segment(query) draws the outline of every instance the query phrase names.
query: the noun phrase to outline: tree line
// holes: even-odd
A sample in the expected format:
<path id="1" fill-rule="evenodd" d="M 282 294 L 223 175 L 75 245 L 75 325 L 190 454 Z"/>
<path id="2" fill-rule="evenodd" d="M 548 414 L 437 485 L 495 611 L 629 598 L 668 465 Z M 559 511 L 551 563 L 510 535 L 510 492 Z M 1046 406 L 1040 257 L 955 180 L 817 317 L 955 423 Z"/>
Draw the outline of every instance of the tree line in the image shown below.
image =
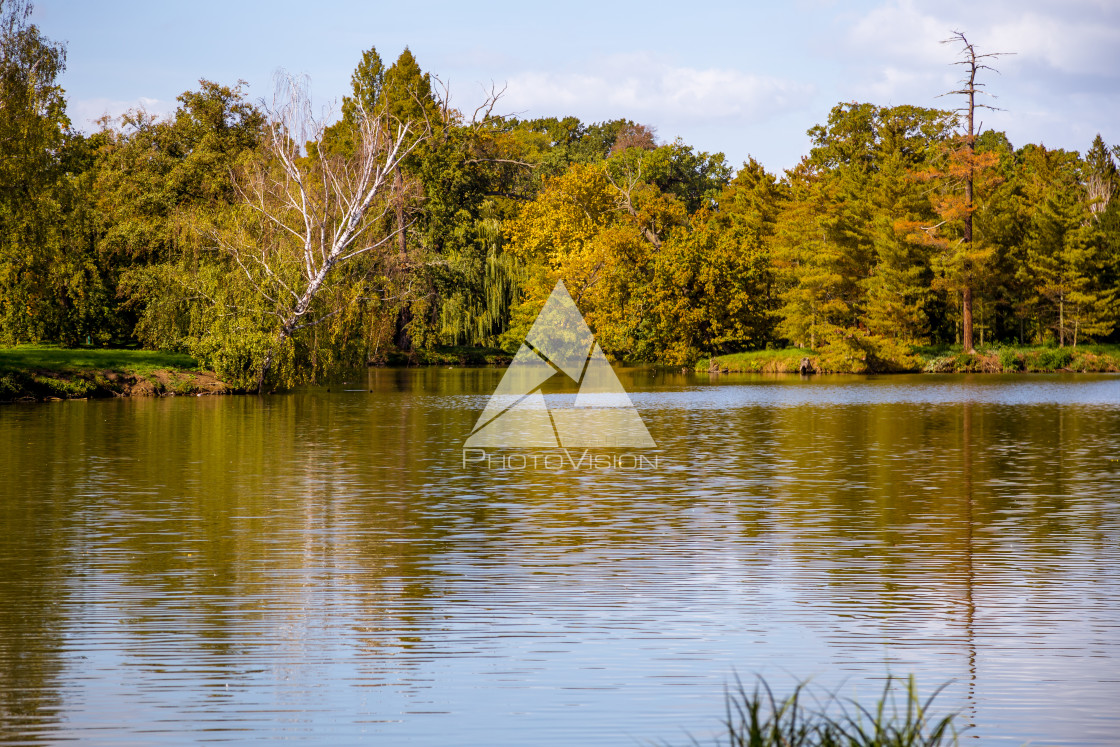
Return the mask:
<path id="1" fill-rule="evenodd" d="M 721 153 L 705 153 L 680 140 L 659 144 L 653 128 L 625 119 L 587 124 L 573 117 L 524 119 L 501 115 L 496 93 L 473 112 L 454 108 L 448 91 L 406 50 L 388 66 L 373 47 L 362 55 L 335 118 L 313 109 L 305 81 L 281 77 L 273 101 L 252 103 L 243 84 L 206 81 L 179 96 L 175 114 L 159 119 L 141 110 L 106 119 L 88 136 L 72 127 L 59 81 L 66 50 L 30 23 L 28 2 L 4 2 L 0 18 L 0 343 L 124 344 L 188 352 L 235 386 L 270 387 L 451 346 L 515 349 L 558 278 L 564 280 L 606 353 L 615 359 L 687 365 L 706 355 L 792 345 L 816 350 L 835 371 L 904 368 L 916 345 L 1067 344 L 1116 340 L 1120 267 L 1119 149 L 1096 137 L 1084 154 L 1032 144 L 1014 147 L 1004 133 L 973 127 L 974 95 L 983 57 L 959 36 L 967 73 L 960 110 L 842 102 L 808 132 L 813 147 L 798 165 L 778 176 L 751 158 L 736 170 Z"/>

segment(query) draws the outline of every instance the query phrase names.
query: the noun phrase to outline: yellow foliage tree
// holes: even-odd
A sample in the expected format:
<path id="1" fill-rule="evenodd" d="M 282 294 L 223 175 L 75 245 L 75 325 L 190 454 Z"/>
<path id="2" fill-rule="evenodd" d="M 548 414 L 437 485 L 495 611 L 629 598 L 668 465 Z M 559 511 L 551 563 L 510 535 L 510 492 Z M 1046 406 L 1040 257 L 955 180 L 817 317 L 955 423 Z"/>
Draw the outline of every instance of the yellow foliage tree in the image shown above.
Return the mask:
<path id="1" fill-rule="evenodd" d="M 620 185 L 611 179 L 603 164 L 573 164 L 567 171 L 547 181 L 536 199 L 527 205 L 509 229 L 510 251 L 527 267 L 527 279 L 522 292 L 522 302 L 514 309 L 511 325 L 503 339 L 510 346 L 520 341 L 557 280 L 563 280 L 606 353 L 615 359 L 640 357 L 645 323 L 652 309 L 647 290 L 654 254 L 661 245 L 660 231 L 684 220 L 684 211 L 675 198 L 661 194 L 655 187 L 637 181 Z"/>

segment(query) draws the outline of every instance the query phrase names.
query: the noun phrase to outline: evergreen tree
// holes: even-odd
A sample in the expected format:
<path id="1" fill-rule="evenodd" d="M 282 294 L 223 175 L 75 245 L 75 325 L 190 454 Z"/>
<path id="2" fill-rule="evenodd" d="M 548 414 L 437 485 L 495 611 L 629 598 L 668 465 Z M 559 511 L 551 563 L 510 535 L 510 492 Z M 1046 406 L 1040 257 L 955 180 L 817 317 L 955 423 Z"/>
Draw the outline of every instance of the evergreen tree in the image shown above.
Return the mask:
<path id="1" fill-rule="evenodd" d="M 952 120 L 947 112 L 908 106 L 878 109 L 874 121 L 876 135 L 873 174 L 867 186 L 867 198 L 871 204 L 868 228 L 872 247 L 873 263 L 869 276 L 863 280 L 866 298 L 861 319 L 871 333 L 905 342 L 928 342 L 932 336 L 937 304 L 931 285 L 932 275 L 928 245 L 913 240 L 913 226 L 931 222 L 933 214 L 923 186 L 913 175 L 926 166 L 948 135 Z"/>
<path id="2" fill-rule="evenodd" d="M 340 120 L 325 128 L 319 142 L 308 143 L 308 152 L 313 158 L 320 155 L 353 156 L 363 114 L 374 114 L 381 104 L 385 69 L 376 48 L 372 47 L 363 53 L 361 60 L 351 76 L 351 95 L 342 97 Z"/>
<path id="3" fill-rule="evenodd" d="M 1118 178 L 1116 165 L 1099 132 L 1095 137 L 1085 158 L 1085 184 L 1090 210 L 1095 218 L 1103 214 L 1120 188 L 1120 178 Z"/>
<path id="4" fill-rule="evenodd" d="M 1054 332 L 1059 345 L 1076 344 L 1080 338 L 1107 336 L 1112 330 L 1115 320 L 1115 290 L 1101 287 L 1102 260 L 1092 224 L 1087 220 L 1092 208 L 1079 182 L 1079 164 L 1077 154 L 1059 150 L 1048 150 L 1041 146 L 1028 146 L 1022 155 L 1023 165 L 1029 180 L 1027 191 L 1032 208 L 1026 240 L 1026 258 L 1019 272 L 1032 291 L 1039 306 L 1037 312 L 1040 323 Z"/>
<path id="5" fill-rule="evenodd" d="M 787 173 L 791 198 L 776 221 L 773 255 L 776 269 L 782 288 L 779 333 L 797 346 L 815 349 L 820 345 L 840 340 L 850 332 L 859 316 L 858 304 L 862 296 L 861 272 L 866 266 L 853 242 L 858 236 L 847 212 L 840 185 L 826 172 L 804 161 L 799 166 Z"/>

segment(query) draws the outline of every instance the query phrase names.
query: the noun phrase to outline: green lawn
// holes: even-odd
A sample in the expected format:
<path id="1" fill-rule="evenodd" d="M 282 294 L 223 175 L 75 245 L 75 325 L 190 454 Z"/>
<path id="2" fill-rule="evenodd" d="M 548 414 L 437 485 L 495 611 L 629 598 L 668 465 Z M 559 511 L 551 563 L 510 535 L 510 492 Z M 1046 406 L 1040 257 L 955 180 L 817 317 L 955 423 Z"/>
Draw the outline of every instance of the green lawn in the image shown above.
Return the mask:
<path id="1" fill-rule="evenodd" d="M 148 374 L 159 369 L 178 370 L 197 370 L 198 364 L 190 355 L 157 351 L 119 349 L 65 348 L 37 345 L 23 345 L 9 348 L 0 348 L 0 370 L 45 371 L 70 372 L 85 370 L 107 370 L 125 373 Z"/>

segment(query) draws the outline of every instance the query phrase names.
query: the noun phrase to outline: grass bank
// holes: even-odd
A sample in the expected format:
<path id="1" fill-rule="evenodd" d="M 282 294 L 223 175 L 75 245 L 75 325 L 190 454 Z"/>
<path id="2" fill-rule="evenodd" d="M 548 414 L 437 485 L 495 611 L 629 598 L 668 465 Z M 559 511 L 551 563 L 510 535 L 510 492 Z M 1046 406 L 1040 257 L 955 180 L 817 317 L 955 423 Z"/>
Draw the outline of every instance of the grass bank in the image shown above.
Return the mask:
<path id="1" fill-rule="evenodd" d="M 210 372 L 199 370 L 197 362 L 188 355 L 165 352 L 123 349 L 63 348 L 48 346 L 26 345 L 0 349 L 0 401 L 36 401 L 101 397 L 220 394 L 227 393 L 231 390 Z"/>
<path id="2" fill-rule="evenodd" d="M 1036 346 L 991 346 L 980 348 L 973 354 L 966 353 L 958 346 L 950 348 L 918 348 L 914 351 L 923 361 L 922 371 L 932 373 L 962 373 L 1067 372 L 1120 372 L 1120 345 L 1093 344 L 1059 348 Z"/>
<path id="3" fill-rule="evenodd" d="M 696 370 L 729 373 L 798 373 L 801 360 L 808 357 L 811 362 L 819 358 L 813 350 L 798 348 L 788 348 L 779 350 L 762 350 L 730 354 L 701 360 L 696 366 Z M 819 370 L 819 362 L 816 369 Z"/>
<path id="4" fill-rule="evenodd" d="M 1095 344 L 1063 348 L 1005 345 L 980 347 L 973 354 L 965 353 L 960 346 L 930 346 L 905 348 L 902 354 L 871 361 L 847 359 L 821 352 L 798 348 L 756 351 L 719 356 L 699 361 L 695 370 L 723 373 L 798 373 L 802 359 L 807 359 L 814 373 L 870 373 L 903 372 L 948 373 L 1120 372 L 1120 344 Z"/>

